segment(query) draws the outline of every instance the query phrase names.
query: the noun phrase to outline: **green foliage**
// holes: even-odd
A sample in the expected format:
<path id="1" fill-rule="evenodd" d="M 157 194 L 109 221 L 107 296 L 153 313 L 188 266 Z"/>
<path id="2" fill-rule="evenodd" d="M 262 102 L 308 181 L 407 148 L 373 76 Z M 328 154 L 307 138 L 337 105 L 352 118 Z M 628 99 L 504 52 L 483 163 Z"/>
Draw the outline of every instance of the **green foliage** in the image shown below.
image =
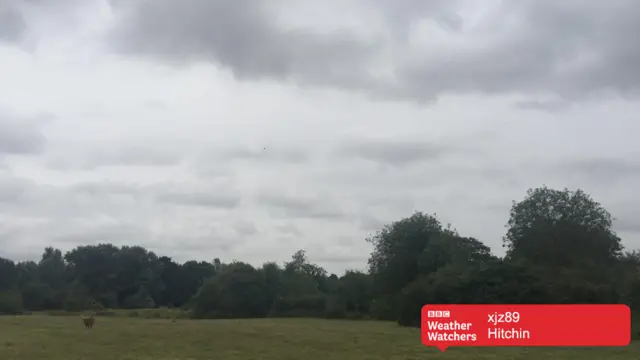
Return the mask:
<path id="1" fill-rule="evenodd" d="M 346 304 L 345 306 L 344 300 L 339 297 L 340 296 L 328 296 L 325 305 L 324 317 L 331 319 L 343 319 L 347 317 Z"/>
<path id="2" fill-rule="evenodd" d="M 559 268 L 581 266 L 612 266 L 622 251 L 621 240 L 612 229 L 612 218 L 610 213 L 583 191 L 557 190 L 542 187 L 529 190 L 525 199 L 518 203 L 514 202 L 510 214 L 507 233 L 504 240 L 508 258 L 523 259 L 534 265 L 542 266 L 551 272 Z"/>
<path id="3" fill-rule="evenodd" d="M 193 315 L 197 318 L 232 318 L 265 317 L 268 312 L 267 293 L 263 274 L 247 263 L 235 262 L 223 268 L 219 274 L 204 283 L 194 298 Z"/>
<path id="4" fill-rule="evenodd" d="M 13 290 L 6 290 L 0 293 L 0 315 L 15 315 L 23 313 L 23 301 L 22 296 L 19 290 L 15 289 Z"/>
<path id="5" fill-rule="evenodd" d="M 370 276 L 359 271 L 347 270 L 344 276 L 338 280 L 337 289 L 338 297 L 344 305 L 346 312 L 357 314 L 368 314 L 370 311 L 372 295 L 372 281 Z"/>
<path id="6" fill-rule="evenodd" d="M 292 297 L 283 297 L 276 299 L 272 310 L 270 314 L 271 316 L 284 317 L 323 317 L 326 312 L 327 296 L 323 294 L 318 294 L 316 295 L 304 295 Z"/>
<path id="7" fill-rule="evenodd" d="M 198 318 L 313 317 L 357 319 L 368 318 L 396 321 L 403 326 L 418 326 L 421 306 L 430 303 L 626 303 L 634 310 L 634 336 L 640 336 L 640 251 L 623 251 L 619 238 L 612 229 L 611 215 L 598 203 L 582 191 L 558 190 L 542 187 L 529 190 L 522 201 L 513 203 L 504 240 L 507 256 L 498 259 L 480 240 L 461 235 L 449 226 L 444 227 L 435 216 L 419 212 L 385 226 L 367 240 L 373 247 L 368 263 L 368 273 L 348 270 L 341 276 L 330 274 L 322 267 L 310 261 L 304 249 L 296 251 L 288 262 L 281 265 L 271 261 L 257 267 L 241 262 L 224 263 L 217 258 L 210 262 L 193 260 L 180 264 L 165 256 L 160 257 L 143 247 L 106 244 L 80 246 L 64 254 L 58 249 L 47 247 L 38 262 L 15 262 L 0 257 L 0 314 L 13 314 L 28 311 L 44 311 L 61 314 L 91 312 L 104 316 L 176 319 L 191 316 Z"/>

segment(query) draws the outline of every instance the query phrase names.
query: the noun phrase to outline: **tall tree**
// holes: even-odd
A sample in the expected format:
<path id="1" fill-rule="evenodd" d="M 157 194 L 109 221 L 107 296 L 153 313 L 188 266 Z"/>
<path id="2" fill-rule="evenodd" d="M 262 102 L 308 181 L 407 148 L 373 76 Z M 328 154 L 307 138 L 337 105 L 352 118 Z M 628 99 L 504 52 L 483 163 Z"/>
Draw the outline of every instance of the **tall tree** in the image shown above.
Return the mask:
<path id="1" fill-rule="evenodd" d="M 603 206 L 581 190 L 571 191 L 567 189 L 556 190 L 544 187 L 529 190 L 525 199 L 517 203 L 513 202 L 508 223 L 508 230 L 503 242 L 507 250 L 507 259 L 524 260 L 534 265 L 543 266 L 551 272 L 562 268 L 592 266 L 596 267 L 611 266 L 620 254 L 622 249 L 621 240 L 612 229 L 612 216 Z"/>
<path id="2" fill-rule="evenodd" d="M 411 216 L 387 225 L 375 235 L 366 240 L 373 245 L 373 250 L 368 261 L 370 273 L 373 277 L 373 288 L 375 300 L 373 306 L 376 317 L 389 320 L 395 320 L 397 316 L 399 307 L 399 297 L 403 288 L 416 279 L 419 273 L 419 265 L 422 253 L 431 240 L 439 236 L 442 232 L 441 222 L 434 216 L 425 214 L 421 212 L 416 212 Z"/>
<path id="3" fill-rule="evenodd" d="M 39 281 L 53 289 L 58 290 L 62 289 L 66 284 L 67 280 L 66 275 L 67 271 L 65 262 L 61 250 L 50 247 L 46 247 L 38 264 L 39 272 Z"/>

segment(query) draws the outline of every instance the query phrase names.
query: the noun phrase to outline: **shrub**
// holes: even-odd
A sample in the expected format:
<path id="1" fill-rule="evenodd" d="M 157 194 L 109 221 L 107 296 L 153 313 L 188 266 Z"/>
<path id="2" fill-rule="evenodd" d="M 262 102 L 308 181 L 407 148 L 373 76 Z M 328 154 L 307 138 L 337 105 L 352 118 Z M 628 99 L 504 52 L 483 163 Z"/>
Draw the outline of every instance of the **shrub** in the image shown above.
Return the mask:
<path id="1" fill-rule="evenodd" d="M 280 317 L 324 317 L 327 299 L 326 296 L 322 294 L 323 295 L 311 295 L 295 297 L 279 297 L 274 303 L 273 308 L 270 314 L 271 316 Z"/>
<path id="2" fill-rule="evenodd" d="M 96 316 L 105 317 L 113 317 L 118 316 L 118 313 L 117 313 L 113 311 L 106 311 L 102 310 L 104 311 L 98 311 L 96 312 Z"/>
<path id="3" fill-rule="evenodd" d="M 342 319 L 347 316 L 346 311 L 346 307 L 343 301 L 336 296 L 334 296 L 327 299 L 325 309 L 325 317 L 331 319 Z"/>
<path id="4" fill-rule="evenodd" d="M 0 293 L 0 315 L 17 315 L 23 313 L 23 301 L 22 296 L 20 292 L 16 290 L 8 290 Z"/>

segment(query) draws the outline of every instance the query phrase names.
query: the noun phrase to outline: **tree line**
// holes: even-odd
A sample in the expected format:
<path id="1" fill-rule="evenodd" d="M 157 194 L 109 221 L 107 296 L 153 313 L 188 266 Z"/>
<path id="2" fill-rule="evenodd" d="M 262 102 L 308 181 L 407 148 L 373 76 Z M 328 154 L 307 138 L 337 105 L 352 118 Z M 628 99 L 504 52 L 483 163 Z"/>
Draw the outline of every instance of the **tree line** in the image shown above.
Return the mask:
<path id="1" fill-rule="evenodd" d="M 16 262 L 0 257 L 0 314 L 18 314 L 24 311 L 51 310 L 82 311 L 86 309 L 176 307 L 188 309 L 195 318 L 321 317 L 330 318 L 369 318 L 396 321 L 403 326 L 419 326 L 420 307 L 428 303 L 626 303 L 635 311 L 640 311 L 640 252 L 624 250 L 619 237 L 612 229 L 613 219 L 607 210 L 584 191 L 542 187 L 528 190 L 524 199 L 512 204 L 503 243 L 506 250 L 506 256 L 497 257 L 479 240 L 461 235 L 449 226 L 444 226 L 435 216 L 420 212 L 386 225 L 367 240 L 373 247 L 368 262 L 368 272 L 349 270 L 340 276 L 329 274 L 321 265 L 311 263 L 302 249 L 286 263 L 267 262 L 257 267 L 244 262 L 190 261 L 181 264 L 139 246 L 118 246 L 106 244 L 80 246 L 65 253 L 52 247 L 47 247 L 38 262 L 30 261 Z"/>

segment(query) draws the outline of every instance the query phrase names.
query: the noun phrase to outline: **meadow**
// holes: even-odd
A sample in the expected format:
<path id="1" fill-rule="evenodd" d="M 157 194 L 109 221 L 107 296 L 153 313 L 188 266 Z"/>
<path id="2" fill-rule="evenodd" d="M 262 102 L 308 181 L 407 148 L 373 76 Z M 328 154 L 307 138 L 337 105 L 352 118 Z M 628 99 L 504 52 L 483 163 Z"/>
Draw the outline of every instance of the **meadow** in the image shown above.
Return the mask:
<path id="1" fill-rule="evenodd" d="M 44 314 L 0 317 L 0 360 L 205 360 L 217 359 L 240 360 L 285 360 L 289 359 L 322 360 L 362 359 L 377 360 L 412 359 L 474 360 L 529 359 L 631 360 L 640 358 L 640 342 L 636 341 L 626 348 L 450 348 L 444 353 L 422 346 L 418 329 L 402 327 L 387 322 L 308 319 L 191 320 L 168 313 L 144 311 L 133 313 L 106 313 L 112 316 L 96 317 L 96 326 L 91 330 L 84 329 L 79 314 L 67 316 L 55 316 Z"/>

